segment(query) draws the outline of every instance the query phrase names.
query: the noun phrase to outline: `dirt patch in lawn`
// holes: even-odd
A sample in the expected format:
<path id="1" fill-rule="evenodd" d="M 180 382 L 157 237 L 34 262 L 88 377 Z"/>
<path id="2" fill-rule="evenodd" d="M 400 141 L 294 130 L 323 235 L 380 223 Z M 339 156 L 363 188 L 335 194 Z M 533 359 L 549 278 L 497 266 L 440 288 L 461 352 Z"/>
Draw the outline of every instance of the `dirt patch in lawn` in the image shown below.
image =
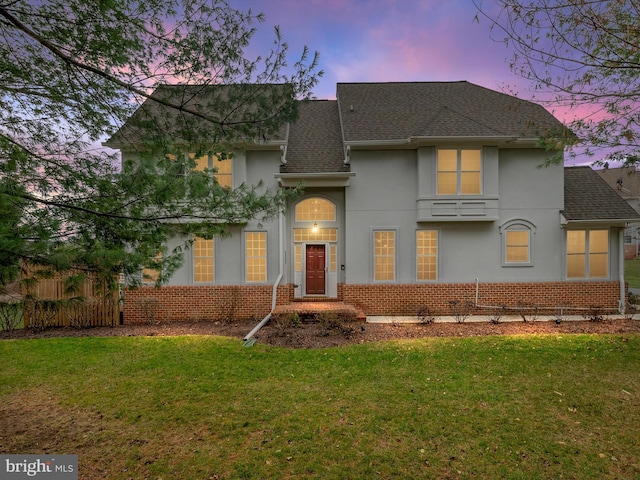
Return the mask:
<path id="1" fill-rule="evenodd" d="M 633 320 L 618 318 L 606 318 L 600 321 L 563 321 L 559 323 L 552 321 L 522 321 L 494 323 L 488 322 L 445 323 L 437 322 L 429 324 L 344 322 L 334 319 L 329 322 L 270 322 L 255 334 L 258 343 L 291 348 L 321 348 L 386 340 L 431 337 L 461 337 L 495 335 L 558 334 L 613 334 L 640 333 L 640 320 Z M 202 321 L 198 322 L 166 322 L 154 325 L 125 325 L 84 329 L 64 328 L 53 328 L 40 332 L 21 330 L 0 333 L 0 339 L 22 339 L 64 337 L 107 336 L 164 336 L 187 335 L 216 335 L 237 338 L 240 343 L 258 322 L 253 320 L 231 323 Z"/>

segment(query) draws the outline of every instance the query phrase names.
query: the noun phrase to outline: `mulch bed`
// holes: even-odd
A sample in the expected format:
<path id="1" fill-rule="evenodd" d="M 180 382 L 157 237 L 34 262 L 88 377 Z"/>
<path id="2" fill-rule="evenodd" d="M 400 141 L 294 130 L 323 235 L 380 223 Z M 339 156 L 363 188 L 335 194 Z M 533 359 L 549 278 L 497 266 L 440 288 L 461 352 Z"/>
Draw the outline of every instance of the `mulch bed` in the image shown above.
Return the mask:
<path id="1" fill-rule="evenodd" d="M 291 348 L 321 348 L 388 340 L 433 337 L 464 337 L 494 335 L 563 334 L 640 334 L 640 320 L 616 319 L 605 319 L 601 321 L 565 321 L 558 323 L 552 321 L 506 322 L 495 324 L 488 322 L 413 324 L 389 324 L 354 322 L 312 323 L 303 323 L 296 325 L 286 325 L 276 322 L 269 323 L 256 333 L 255 337 L 258 343 Z M 17 330 L 10 332 L 0 332 L 0 339 L 25 339 L 65 337 L 145 336 L 206 335 L 216 335 L 237 338 L 240 343 L 258 322 L 252 320 L 232 323 L 214 322 L 169 322 L 153 325 L 126 325 L 82 329 L 66 328 L 53 328 L 38 332 L 27 330 Z"/>

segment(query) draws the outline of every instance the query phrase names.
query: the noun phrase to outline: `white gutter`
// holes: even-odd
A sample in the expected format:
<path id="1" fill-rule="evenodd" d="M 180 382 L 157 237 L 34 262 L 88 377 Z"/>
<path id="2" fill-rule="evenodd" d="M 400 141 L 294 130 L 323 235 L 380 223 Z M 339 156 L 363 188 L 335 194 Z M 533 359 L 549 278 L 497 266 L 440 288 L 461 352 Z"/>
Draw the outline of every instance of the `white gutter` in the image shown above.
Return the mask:
<path id="1" fill-rule="evenodd" d="M 276 306 L 277 294 L 277 288 L 283 276 L 284 270 L 284 216 L 283 212 L 280 212 L 278 217 L 279 237 L 279 274 L 274 283 L 272 291 L 272 303 L 270 312 L 242 339 L 246 342 L 250 341 L 252 338 L 270 319 Z"/>
<path id="2" fill-rule="evenodd" d="M 419 144 L 427 144 L 448 142 L 457 144 L 461 142 L 474 143 L 481 142 L 485 143 L 490 142 L 509 144 L 528 144 L 537 142 L 538 138 L 520 138 L 512 136 L 493 136 L 489 137 L 485 136 L 411 136 L 406 138 L 402 138 L 381 140 L 370 139 L 366 140 L 345 140 L 343 144 L 347 147 L 360 148 L 375 147 L 412 146 Z"/>

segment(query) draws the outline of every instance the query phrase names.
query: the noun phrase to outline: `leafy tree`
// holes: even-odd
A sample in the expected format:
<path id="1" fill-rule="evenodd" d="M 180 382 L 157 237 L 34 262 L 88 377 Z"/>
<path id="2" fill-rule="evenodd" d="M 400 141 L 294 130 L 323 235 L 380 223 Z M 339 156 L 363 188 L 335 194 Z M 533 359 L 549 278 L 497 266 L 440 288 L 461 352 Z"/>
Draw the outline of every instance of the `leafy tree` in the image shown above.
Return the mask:
<path id="1" fill-rule="evenodd" d="M 488 2 L 473 0 L 480 14 L 492 22 L 492 34 L 496 40 L 504 41 L 514 52 L 510 64 L 512 71 L 531 82 L 538 91 L 551 94 L 548 105 L 568 107 L 577 117 L 570 124 L 578 142 L 589 155 L 600 151 L 606 153 L 604 163 L 610 160 L 625 160 L 630 164 L 637 163 L 640 144 L 640 4 L 635 0 L 497 0 Z"/>
<path id="2" fill-rule="evenodd" d="M 135 274 L 147 265 L 161 270 L 160 283 L 180 264 L 181 249 L 154 257 L 170 235 L 199 236 L 225 235 L 228 224 L 272 216 L 282 209 L 288 193 L 267 191 L 262 185 L 244 186 L 233 191 L 218 184 L 210 171 L 191 171 L 195 161 L 181 152 L 212 153 L 223 159 L 237 143 L 272 138 L 287 121 L 295 120 L 297 102 L 308 97 L 321 72 L 317 71 L 317 54 L 310 57 L 305 46 L 298 61 L 288 66 L 288 48 L 276 27 L 273 43 L 265 57 L 245 55 L 256 27 L 265 17 L 234 9 L 224 0 L 38 0 L 0 0 L 0 209 L 0 288 L 17 277 L 20 261 L 30 262 L 50 272 L 81 266 L 110 280 L 116 273 Z M 137 159 L 121 171 L 119 159 L 99 144 L 107 138 Z"/>

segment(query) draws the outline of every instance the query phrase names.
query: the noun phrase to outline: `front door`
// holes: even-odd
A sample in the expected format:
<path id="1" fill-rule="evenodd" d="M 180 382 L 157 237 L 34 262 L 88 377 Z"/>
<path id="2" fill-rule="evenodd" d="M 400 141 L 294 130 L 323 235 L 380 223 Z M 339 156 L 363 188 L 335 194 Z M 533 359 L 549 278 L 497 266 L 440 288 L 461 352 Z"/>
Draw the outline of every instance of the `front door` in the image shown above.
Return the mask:
<path id="1" fill-rule="evenodd" d="M 306 295 L 325 295 L 325 277 L 326 273 L 325 266 L 325 245 L 306 245 Z"/>

